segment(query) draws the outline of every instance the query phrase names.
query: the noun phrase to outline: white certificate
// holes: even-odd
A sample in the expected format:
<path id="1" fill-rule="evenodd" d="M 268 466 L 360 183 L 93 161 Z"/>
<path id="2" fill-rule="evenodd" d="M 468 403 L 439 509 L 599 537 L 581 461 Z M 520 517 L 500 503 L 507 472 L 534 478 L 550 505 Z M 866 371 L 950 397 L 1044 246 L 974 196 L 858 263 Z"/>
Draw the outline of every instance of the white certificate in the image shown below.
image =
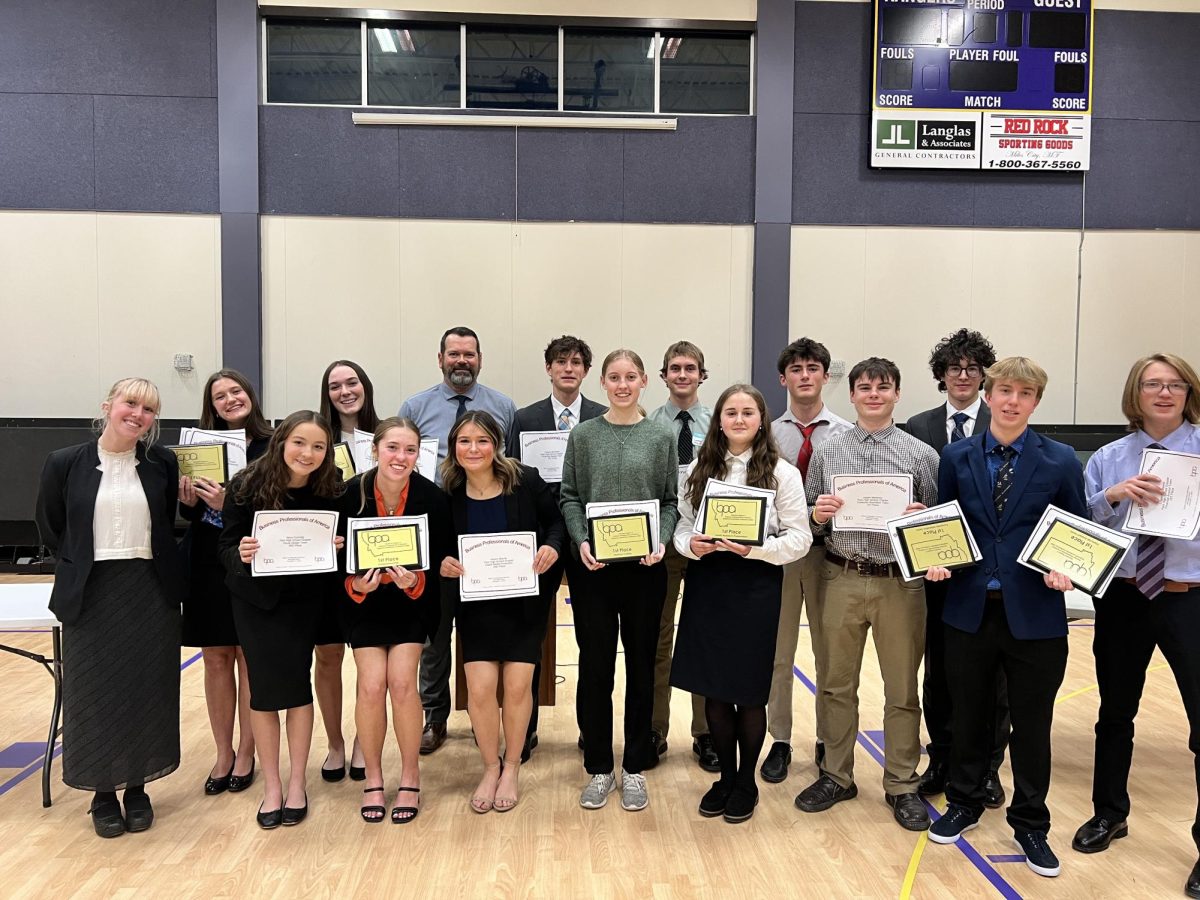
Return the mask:
<path id="1" fill-rule="evenodd" d="M 561 482 L 562 478 L 563 460 L 570 431 L 527 431 L 520 434 L 520 457 L 522 462 L 537 469 L 545 482 Z"/>
<path id="2" fill-rule="evenodd" d="M 460 578 L 460 598 L 463 602 L 502 598 L 513 598 L 537 595 L 539 590 L 538 577 L 534 572 L 534 561 L 537 550 L 537 538 L 535 532 L 504 532 L 500 533 L 461 535 L 458 540 L 459 550 L 458 558 L 465 572 Z"/>
<path id="3" fill-rule="evenodd" d="M 346 574 L 356 574 L 358 570 L 356 531 L 387 527 L 417 525 L 420 548 L 420 559 L 425 563 L 417 570 L 428 570 L 430 566 L 429 533 L 428 514 L 422 514 L 415 516 L 389 516 L 348 518 L 347 523 L 346 548 Z"/>
<path id="4" fill-rule="evenodd" d="M 886 533 L 888 521 L 902 517 L 907 506 L 912 503 L 913 477 L 908 474 L 846 474 L 832 476 L 832 493 L 843 499 L 844 504 L 833 516 L 833 531 L 851 530 Z"/>
<path id="5" fill-rule="evenodd" d="M 197 428 L 182 428 L 180 432 L 180 444 L 190 445 L 195 444 L 220 442 L 225 444 L 228 461 L 228 472 L 230 479 L 247 466 L 247 442 L 245 429 L 215 430 L 208 430 Z"/>
<path id="6" fill-rule="evenodd" d="M 364 473 L 376 467 L 377 463 L 373 456 L 373 443 L 374 437 L 373 433 L 360 430 L 356 428 L 353 433 L 353 439 L 351 443 L 351 448 L 357 473 Z"/>
<path id="7" fill-rule="evenodd" d="M 649 515 L 649 528 L 655 552 L 662 541 L 660 531 L 660 514 L 659 499 L 644 501 L 616 501 L 594 502 L 585 505 L 585 515 L 588 519 L 604 516 L 645 513 Z"/>
<path id="8" fill-rule="evenodd" d="M 423 438 L 420 442 L 417 470 L 422 476 L 432 481 L 435 480 L 438 458 L 438 440 L 434 438 Z"/>
<path id="9" fill-rule="evenodd" d="M 257 511 L 254 516 L 252 534 L 261 544 L 252 561 L 252 576 L 266 576 L 336 572 L 337 561 L 334 541 L 337 531 L 338 513 L 326 511 Z"/>
<path id="10" fill-rule="evenodd" d="M 1129 532 L 1189 540 L 1195 539 L 1200 531 L 1200 456 L 1164 450 L 1146 448 L 1143 452 L 1140 472 L 1159 476 L 1163 493 L 1160 503 L 1144 507 L 1131 503 L 1124 527 Z"/>

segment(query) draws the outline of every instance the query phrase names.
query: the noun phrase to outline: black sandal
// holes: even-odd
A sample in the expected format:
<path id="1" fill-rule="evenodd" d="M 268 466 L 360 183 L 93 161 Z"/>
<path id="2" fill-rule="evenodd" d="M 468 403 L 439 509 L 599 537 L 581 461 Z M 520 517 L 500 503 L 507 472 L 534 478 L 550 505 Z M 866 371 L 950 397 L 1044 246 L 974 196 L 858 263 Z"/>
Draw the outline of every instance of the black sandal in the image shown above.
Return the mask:
<path id="1" fill-rule="evenodd" d="M 381 823 L 387 812 L 386 807 L 381 805 L 363 805 L 360 810 L 360 814 L 365 822 L 373 824 Z M 374 792 L 384 793 L 384 786 L 372 787 L 364 789 L 364 794 L 368 794 Z M 378 817 L 370 817 L 366 814 L 370 812 L 378 812 Z"/>
<path id="2" fill-rule="evenodd" d="M 394 806 L 391 811 L 391 820 L 393 824 L 401 825 L 410 823 L 416 818 L 419 813 L 419 807 L 413 806 Z M 402 786 L 397 788 L 397 801 L 399 798 L 399 792 L 405 792 L 420 793 L 420 789 L 415 787 L 406 787 Z M 403 817 L 398 814 L 411 813 L 409 816 Z"/>

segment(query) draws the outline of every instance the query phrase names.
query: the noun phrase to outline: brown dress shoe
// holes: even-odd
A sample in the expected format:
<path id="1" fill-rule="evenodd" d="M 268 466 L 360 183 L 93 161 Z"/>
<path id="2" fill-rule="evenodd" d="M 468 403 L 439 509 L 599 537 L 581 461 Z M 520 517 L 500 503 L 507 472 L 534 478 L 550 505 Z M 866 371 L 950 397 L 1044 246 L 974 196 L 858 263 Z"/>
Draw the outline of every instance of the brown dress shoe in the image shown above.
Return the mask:
<path id="1" fill-rule="evenodd" d="M 447 727 L 445 723 L 436 723 L 430 722 L 425 725 L 422 735 L 419 751 L 421 755 L 429 755 L 436 751 L 445 741 L 447 737 Z"/>

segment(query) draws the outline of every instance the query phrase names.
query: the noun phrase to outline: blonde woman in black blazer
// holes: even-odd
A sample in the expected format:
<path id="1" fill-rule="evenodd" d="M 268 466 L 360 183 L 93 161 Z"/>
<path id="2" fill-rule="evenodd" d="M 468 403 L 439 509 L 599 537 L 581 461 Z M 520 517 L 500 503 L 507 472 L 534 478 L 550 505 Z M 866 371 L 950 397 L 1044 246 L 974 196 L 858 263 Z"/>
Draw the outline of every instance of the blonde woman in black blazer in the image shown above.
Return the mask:
<path id="1" fill-rule="evenodd" d="M 144 784 L 173 772 L 179 764 L 179 680 L 180 602 L 185 590 L 173 533 L 179 483 L 177 460 L 171 452 L 155 445 L 160 399 L 157 387 L 143 378 L 126 378 L 113 385 L 96 420 L 100 439 L 51 452 L 42 474 L 36 514 L 42 540 L 58 557 L 50 608 L 63 624 L 63 779 L 67 785 L 95 793 L 90 809 L 96 834 L 106 838 L 150 828 L 154 815 Z M 115 794 L 124 789 L 124 812 Z"/>

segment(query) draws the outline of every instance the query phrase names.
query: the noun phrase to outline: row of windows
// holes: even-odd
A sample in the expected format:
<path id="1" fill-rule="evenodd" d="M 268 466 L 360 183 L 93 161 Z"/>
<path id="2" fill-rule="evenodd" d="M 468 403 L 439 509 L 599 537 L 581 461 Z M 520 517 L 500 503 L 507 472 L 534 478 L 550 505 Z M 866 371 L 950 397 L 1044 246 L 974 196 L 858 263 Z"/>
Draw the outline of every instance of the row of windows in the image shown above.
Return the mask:
<path id="1" fill-rule="evenodd" d="M 528 27 L 514 28 L 435 24 L 395 27 L 360 21 L 299 21 L 290 19 L 265 21 L 265 102 L 406 107 L 665 113 L 749 114 L 751 108 L 752 35 L 679 31 L 602 30 Z"/>

